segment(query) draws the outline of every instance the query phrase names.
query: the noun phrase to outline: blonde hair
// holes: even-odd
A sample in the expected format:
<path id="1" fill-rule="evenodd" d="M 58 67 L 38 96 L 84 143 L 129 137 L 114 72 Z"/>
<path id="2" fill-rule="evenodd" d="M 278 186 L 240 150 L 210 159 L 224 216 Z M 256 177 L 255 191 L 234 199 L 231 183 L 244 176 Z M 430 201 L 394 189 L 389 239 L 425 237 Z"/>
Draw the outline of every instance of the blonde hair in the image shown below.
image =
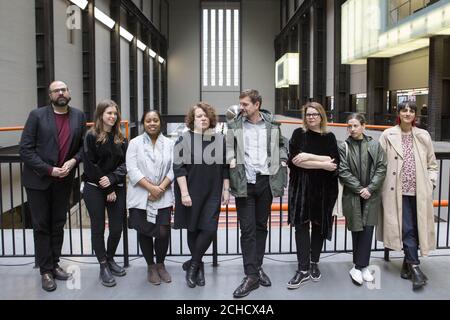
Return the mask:
<path id="1" fill-rule="evenodd" d="M 306 113 L 308 108 L 312 108 L 316 110 L 320 115 L 321 118 L 320 127 L 321 134 L 326 134 L 327 132 L 327 118 L 326 113 L 323 107 L 320 103 L 314 102 L 308 102 L 307 104 L 302 107 L 303 123 L 303 125 L 306 131 L 310 131 L 306 117 Z"/>

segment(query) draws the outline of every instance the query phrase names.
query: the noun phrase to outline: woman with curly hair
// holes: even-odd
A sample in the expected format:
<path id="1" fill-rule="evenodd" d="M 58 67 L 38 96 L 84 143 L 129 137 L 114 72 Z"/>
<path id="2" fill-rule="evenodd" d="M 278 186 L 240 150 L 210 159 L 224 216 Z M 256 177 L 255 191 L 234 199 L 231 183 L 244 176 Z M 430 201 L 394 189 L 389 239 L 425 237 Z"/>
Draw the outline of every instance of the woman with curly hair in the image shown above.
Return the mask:
<path id="1" fill-rule="evenodd" d="M 175 204 L 174 225 L 175 229 L 188 229 L 188 244 L 192 258 L 183 265 L 186 275 L 187 285 L 192 288 L 205 285 L 204 271 L 202 259 L 210 245 L 217 230 L 221 203 L 228 204 L 230 196 L 229 187 L 229 174 L 225 159 L 225 149 L 224 136 L 214 130 L 217 123 L 217 117 L 214 108 L 205 103 L 199 103 L 190 109 L 185 120 L 188 129 L 176 142 L 174 154 L 174 174 L 176 179 L 175 188 Z"/>

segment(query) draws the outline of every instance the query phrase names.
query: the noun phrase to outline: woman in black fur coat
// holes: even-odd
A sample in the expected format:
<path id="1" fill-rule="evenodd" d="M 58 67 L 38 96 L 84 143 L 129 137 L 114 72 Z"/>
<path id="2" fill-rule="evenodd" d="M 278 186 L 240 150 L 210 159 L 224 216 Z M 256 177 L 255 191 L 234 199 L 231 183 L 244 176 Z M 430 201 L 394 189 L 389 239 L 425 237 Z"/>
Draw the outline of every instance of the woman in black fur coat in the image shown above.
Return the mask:
<path id="1" fill-rule="evenodd" d="M 287 288 L 296 290 L 303 283 L 309 280 L 318 281 L 322 278 L 318 265 L 323 244 L 325 239 L 331 240 L 332 232 L 332 213 L 338 194 L 338 174 L 339 156 L 337 142 L 333 133 L 327 131 L 327 118 L 323 107 L 319 103 L 309 102 L 303 108 L 304 129 L 300 128 L 293 132 L 289 145 L 289 163 L 290 171 L 289 194 L 289 223 L 295 226 L 295 232 L 297 250 L 298 268 L 295 275 L 288 283 Z M 313 227 L 310 235 L 310 226 Z"/>

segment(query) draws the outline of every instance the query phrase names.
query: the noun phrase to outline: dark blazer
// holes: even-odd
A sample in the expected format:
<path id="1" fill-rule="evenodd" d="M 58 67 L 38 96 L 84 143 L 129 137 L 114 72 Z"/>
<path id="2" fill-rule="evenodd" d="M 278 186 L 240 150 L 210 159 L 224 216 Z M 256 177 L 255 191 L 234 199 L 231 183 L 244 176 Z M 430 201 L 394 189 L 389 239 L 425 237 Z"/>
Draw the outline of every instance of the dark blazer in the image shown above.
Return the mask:
<path id="1" fill-rule="evenodd" d="M 50 170 L 58 164 L 59 147 L 58 136 L 55 117 L 53 107 L 51 105 L 36 109 L 31 112 L 25 125 L 20 142 L 20 155 L 24 165 L 22 179 L 23 185 L 27 188 L 39 190 L 46 190 L 53 180 L 50 174 Z M 69 106 L 70 138 L 70 146 L 65 161 L 75 158 L 80 163 L 84 136 L 86 129 L 86 118 L 83 112 Z M 75 170 L 73 170 L 64 180 L 71 182 L 75 174 Z"/>

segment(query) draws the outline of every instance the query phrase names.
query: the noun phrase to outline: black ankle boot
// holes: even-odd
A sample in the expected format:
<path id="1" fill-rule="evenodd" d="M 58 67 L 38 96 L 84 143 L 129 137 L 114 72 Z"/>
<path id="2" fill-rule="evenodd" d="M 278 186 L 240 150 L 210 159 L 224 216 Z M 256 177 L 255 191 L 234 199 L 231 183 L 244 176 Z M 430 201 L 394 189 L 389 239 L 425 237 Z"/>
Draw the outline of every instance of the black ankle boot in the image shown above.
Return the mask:
<path id="1" fill-rule="evenodd" d="M 126 272 L 124 268 L 120 266 L 115 262 L 113 258 L 108 258 L 107 261 L 108 266 L 111 272 L 114 276 L 120 276 L 118 277 L 125 276 L 126 274 Z"/>
<path id="2" fill-rule="evenodd" d="M 402 265 L 401 274 L 400 272 L 401 278 L 406 279 L 411 279 L 411 274 L 409 270 L 408 265 L 406 262 L 406 259 L 404 259 Z"/>
<path id="3" fill-rule="evenodd" d="M 182 266 L 183 271 L 187 271 L 191 263 L 191 260 L 188 260 L 184 262 Z"/>
<path id="4" fill-rule="evenodd" d="M 200 265 L 197 273 L 196 284 L 199 286 L 205 286 L 205 281 L 204 268 L 204 264 L 202 261 Z"/>
<path id="5" fill-rule="evenodd" d="M 409 270 L 411 274 L 411 278 L 413 283 L 413 290 L 417 290 L 423 287 L 426 283 L 425 277 L 423 273 L 421 271 L 418 265 L 416 265 L 408 264 Z"/>
<path id="6" fill-rule="evenodd" d="M 186 280 L 188 287 L 193 288 L 195 288 L 196 285 L 197 275 L 199 268 L 199 264 L 196 262 L 192 261 L 189 267 L 186 272 Z"/>
<path id="7" fill-rule="evenodd" d="M 116 282 L 110 270 L 107 262 L 105 261 L 100 263 L 100 274 L 99 276 L 102 284 L 107 287 L 112 287 L 116 285 Z"/>

